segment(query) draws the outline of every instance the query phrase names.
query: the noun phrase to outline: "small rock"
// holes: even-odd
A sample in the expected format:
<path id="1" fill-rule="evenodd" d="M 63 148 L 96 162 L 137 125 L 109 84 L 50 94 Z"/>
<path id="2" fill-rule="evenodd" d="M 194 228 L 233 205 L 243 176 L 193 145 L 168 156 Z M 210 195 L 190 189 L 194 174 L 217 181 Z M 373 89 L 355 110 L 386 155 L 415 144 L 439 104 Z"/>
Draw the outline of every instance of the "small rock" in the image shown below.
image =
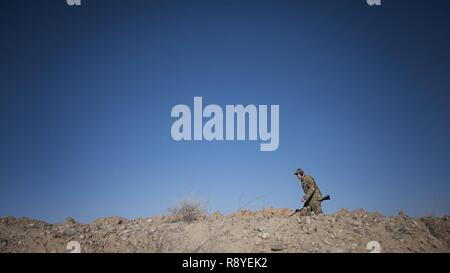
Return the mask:
<path id="1" fill-rule="evenodd" d="M 8 241 L 5 239 L 0 239 L 0 249 L 6 248 L 8 244 Z"/>
<path id="2" fill-rule="evenodd" d="M 131 232 L 131 230 L 130 229 L 126 229 L 122 231 L 121 234 L 123 235 Z"/>
<path id="3" fill-rule="evenodd" d="M 402 234 L 398 233 L 394 233 L 392 236 L 393 238 L 397 240 L 401 240 L 402 238 Z"/>
<path id="4" fill-rule="evenodd" d="M 63 236 L 70 237 L 74 235 L 75 234 L 75 230 L 73 229 L 67 228 L 65 229 L 61 232 Z"/>
<path id="5" fill-rule="evenodd" d="M 261 238 L 266 239 L 270 238 L 270 234 L 268 233 L 263 233 L 261 236 Z"/>
<path id="6" fill-rule="evenodd" d="M 279 244 L 275 244 L 271 246 L 271 250 L 274 251 L 280 251 L 284 249 L 283 245 Z"/>

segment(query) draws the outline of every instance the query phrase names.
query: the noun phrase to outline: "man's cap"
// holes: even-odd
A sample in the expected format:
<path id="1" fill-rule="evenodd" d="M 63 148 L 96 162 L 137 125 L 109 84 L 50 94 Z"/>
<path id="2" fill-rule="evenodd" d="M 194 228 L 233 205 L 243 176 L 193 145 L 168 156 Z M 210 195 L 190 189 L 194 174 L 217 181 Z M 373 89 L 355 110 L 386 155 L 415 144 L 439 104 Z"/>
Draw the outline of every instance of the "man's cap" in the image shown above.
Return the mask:
<path id="1" fill-rule="evenodd" d="M 304 170 L 300 168 L 297 168 L 294 174 L 294 175 L 298 175 L 300 172 L 300 174 L 304 174 Z"/>

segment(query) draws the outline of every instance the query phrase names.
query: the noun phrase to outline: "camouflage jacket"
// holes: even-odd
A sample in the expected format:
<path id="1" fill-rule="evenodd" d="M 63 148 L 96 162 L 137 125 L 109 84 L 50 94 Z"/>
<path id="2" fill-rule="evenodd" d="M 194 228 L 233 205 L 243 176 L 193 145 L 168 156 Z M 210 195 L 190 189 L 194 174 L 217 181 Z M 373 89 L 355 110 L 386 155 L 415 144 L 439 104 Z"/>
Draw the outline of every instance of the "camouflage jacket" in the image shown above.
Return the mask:
<path id="1" fill-rule="evenodd" d="M 314 180 L 311 176 L 307 175 L 301 183 L 302 187 L 303 190 L 305 194 L 304 199 L 305 199 L 305 203 L 309 203 L 312 201 L 316 201 L 321 199 L 322 195 L 319 188 Z"/>

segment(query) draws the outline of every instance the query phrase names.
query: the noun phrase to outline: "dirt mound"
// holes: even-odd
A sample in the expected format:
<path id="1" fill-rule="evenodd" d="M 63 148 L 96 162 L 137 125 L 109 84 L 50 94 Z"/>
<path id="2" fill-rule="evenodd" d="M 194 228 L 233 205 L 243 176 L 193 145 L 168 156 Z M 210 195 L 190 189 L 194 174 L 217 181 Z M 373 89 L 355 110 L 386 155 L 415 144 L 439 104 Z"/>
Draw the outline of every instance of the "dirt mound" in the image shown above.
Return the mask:
<path id="1" fill-rule="evenodd" d="M 142 218 L 131 220 L 121 217 L 100 218 L 89 224 L 82 224 L 69 217 L 62 223 L 51 224 L 27 218 L 16 218 L 10 217 L 0 218 L 0 252 L 68 252 L 68 244 L 79 244 L 81 252 L 274 252 L 368 252 L 371 245 L 381 252 L 450 252 L 450 216 L 414 218 L 401 213 L 397 216 L 384 216 L 379 213 L 371 213 L 364 210 L 350 211 L 343 209 L 332 215 L 324 215 L 300 218 L 296 216 L 287 218 L 294 211 L 287 209 L 266 208 L 260 211 L 240 210 L 228 216 L 215 212 L 192 222 L 174 221 L 170 215 L 150 218 Z"/>

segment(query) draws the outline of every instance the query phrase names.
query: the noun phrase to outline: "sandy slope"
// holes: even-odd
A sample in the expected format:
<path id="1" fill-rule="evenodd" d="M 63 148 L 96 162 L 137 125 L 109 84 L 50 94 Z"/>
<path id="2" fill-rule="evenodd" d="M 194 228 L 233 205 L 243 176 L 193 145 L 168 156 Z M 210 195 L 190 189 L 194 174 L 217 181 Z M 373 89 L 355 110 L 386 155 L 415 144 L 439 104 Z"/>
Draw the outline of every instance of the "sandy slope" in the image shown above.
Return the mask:
<path id="1" fill-rule="evenodd" d="M 393 217 L 389 217 L 360 210 L 350 212 L 344 209 L 332 215 L 322 215 L 318 217 L 287 218 L 291 211 L 287 209 L 275 209 L 269 208 L 256 212 L 241 210 L 231 215 L 223 216 L 218 213 L 203 217 L 197 221 L 190 223 L 179 221 L 170 216 L 163 216 L 130 220 L 119 217 L 100 218 L 89 224 L 80 224 L 69 217 L 64 223 L 52 224 L 30 219 L 6 217 L 0 219 L 0 252 L 65 252 L 69 241 L 78 241 L 82 252 L 275 252 L 369 252 L 366 245 L 371 241 L 378 241 L 382 252 L 450 252 L 450 216 L 438 217 L 413 218 L 403 214 Z"/>

